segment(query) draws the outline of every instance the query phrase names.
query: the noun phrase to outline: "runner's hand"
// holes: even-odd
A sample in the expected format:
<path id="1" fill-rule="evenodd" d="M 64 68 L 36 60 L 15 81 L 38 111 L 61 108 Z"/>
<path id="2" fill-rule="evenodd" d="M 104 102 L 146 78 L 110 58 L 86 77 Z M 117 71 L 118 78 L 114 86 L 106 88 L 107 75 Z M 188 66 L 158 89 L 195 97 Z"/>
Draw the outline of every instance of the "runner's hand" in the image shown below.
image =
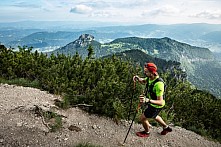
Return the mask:
<path id="1" fill-rule="evenodd" d="M 133 78 L 133 80 L 135 83 L 138 79 L 139 82 L 139 76 L 135 75 Z"/>
<path id="2" fill-rule="evenodd" d="M 142 95 L 139 96 L 140 102 L 141 103 L 147 103 L 151 100 L 145 97 L 147 96 Z"/>

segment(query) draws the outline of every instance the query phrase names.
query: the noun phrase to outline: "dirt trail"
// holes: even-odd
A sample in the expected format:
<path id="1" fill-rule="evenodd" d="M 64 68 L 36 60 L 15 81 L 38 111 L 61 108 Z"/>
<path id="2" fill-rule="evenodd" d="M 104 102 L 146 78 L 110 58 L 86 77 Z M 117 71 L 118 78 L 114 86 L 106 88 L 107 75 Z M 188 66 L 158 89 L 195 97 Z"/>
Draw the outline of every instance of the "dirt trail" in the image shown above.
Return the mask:
<path id="1" fill-rule="evenodd" d="M 0 89 L 0 146 L 9 147 L 16 147 L 20 146 L 25 147 L 29 146 L 30 147 L 60 147 L 67 146 L 73 147 L 79 143 L 86 142 L 96 145 L 111 147 L 119 146 L 123 142 L 129 127 L 129 122 L 123 121 L 118 125 L 110 118 L 100 117 L 96 115 L 91 115 L 77 108 L 73 108 L 66 110 L 57 109 L 54 105 L 54 99 L 59 99 L 59 97 L 37 89 L 25 87 L 1 84 Z M 178 127 L 173 127 L 173 132 L 163 136 L 159 134 L 162 128 L 152 127 L 151 130 L 151 136 L 148 138 L 140 138 L 135 135 L 135 131 L 143 130 L 140 124 L 134 124 L 132 127 L 127 139 L 125 146 L 132 147 L 132 146 L 141 147 L 189 147 L 187 146 L 196 147 L 221 147 L 220 143 L 209 141 L 202 137 L 188 130 Z M 63 115 L 63 128 L 59 131 L 54 133 L 50 132 L 42 120 L 42 117 L 36 115 L 32 109 L 37 106 L 55 111 L 59 114 Z M 68 128 L 72 125 L 72 129 Z"/>

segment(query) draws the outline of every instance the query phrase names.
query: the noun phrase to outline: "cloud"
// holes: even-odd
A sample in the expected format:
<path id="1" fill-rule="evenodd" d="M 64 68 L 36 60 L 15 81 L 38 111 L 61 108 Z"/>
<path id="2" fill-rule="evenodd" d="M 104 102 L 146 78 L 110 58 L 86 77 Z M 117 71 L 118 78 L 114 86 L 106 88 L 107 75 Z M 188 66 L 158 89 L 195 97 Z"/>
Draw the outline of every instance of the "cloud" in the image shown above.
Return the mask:
<path id="1" fill-rule="evenodd" d="M 111 6 L 111 4 L 107 2 L 103 1 L 87 1 L 89 2 L 85 2 L 81 3 L 81 4 L 89 6 L 95 8 L 103 9 Z"/>
<path id="2" fill-rule="evenodd" d="M 52 0 L 54 1 L 46 0 L 35 1 L 33 0 L 8 0 L 6 1 L 0 0 L 0 10 L 1 8 L 0 17 L 0 21 L 4 21 L 5 17 L 8 20 L 16 20 L 17 18 L 26 19 L 30 16 L 33 16 L 33 20 L 36 19 L 43 20 L 41 19 L 56 20 L 54 19 L 63 20 L 71 20 L 76 19 L 80 20 L 85 19 L 105 21 L 124 22 L 133 22 L 131 23 L 140 22 L 144 23 L 163 22 L 167 23 L 184 22 L 198 22 L 221 23 L 221 12 L 219 6 L 221 6 L 221 0 L 193 0 L 189 1 L 181 0 L 176 1 L 168 0 L 160 0 L 156 1 L 150 0 L 138 0 L 140 1 L 128 0 L 86 0 L 71 1 L 63 0 Z M 80 15 L 73 15 L 75 14 L 82 14 Z M 4 16 L 7 14 L 8 18 Z"/>
<path id="3" fill-rule="evenodd" d="M 142 15 L 144 16 L 147 15 L 148 12 L 148 15 L 158 16 L 159 15 L 167 15 L 176 14 L 180 12 L 180 10 L 173 6 L 169 5 L 165 5 L 165 6 L 155 9 L 148 11 L 143 11 Z"/>
<path id="4" fill-rule="evenodd" d="M 70 12 L 73 13 L 83 14 L 87 14 L 91 12 L 93 9 L 93 8 L 86 5 L 80 4 L 78 5 L 74 6 L 76 7 L 71 8 Z"/>
<path id="5" fill-rule="evenodd" d="M 19 2 L 15 2 L 15 3 L 11 5 L 16 7 L 20 7 L 25 8 L 23 7 L 30 8 L 39 8 L 42 6 L 40 4 L 31 2 L 19 1 L 21 2 L 17 1 Z"/>
<path id="6" fill-rule="evenodd" d="M 96 11 L 98 12 L 94 12 L 89 16 L 94 17 L 103 17 L 107 18 L 115 16 L 117 16 L 107 11 Z"/>
<path id="7" fill-rule="evenodd" d="M 214 12 L 205 11 L 198 13 L 194 15 L 189 15 L 192 17 L 200 18 L 215 19 L 221 19 L 221 12 Z"/>
<path id="8" fill-rule="evenodd" d="M 150 11 L 151 15 L 170 15 L 175 13 L 179 13 L 179 10 L 176 8 L 172 6 L 168 5 L 163 7 L 162 7 L 151 11 L 151 13 Z"/>
<path id="9" fill-rule="evenodd" d="M 147 0 L 140 0 L 138 1 L 140 2 L 131 0 L 127 0 L 125 1 L 121 1 L 121 3 L 117 2 L 115 6 L 120 8 L 124 7 L 125 8 L 134 8 L 147 7 L 145 8 L 155 6 L 158 2 L 159 1 Z"/>

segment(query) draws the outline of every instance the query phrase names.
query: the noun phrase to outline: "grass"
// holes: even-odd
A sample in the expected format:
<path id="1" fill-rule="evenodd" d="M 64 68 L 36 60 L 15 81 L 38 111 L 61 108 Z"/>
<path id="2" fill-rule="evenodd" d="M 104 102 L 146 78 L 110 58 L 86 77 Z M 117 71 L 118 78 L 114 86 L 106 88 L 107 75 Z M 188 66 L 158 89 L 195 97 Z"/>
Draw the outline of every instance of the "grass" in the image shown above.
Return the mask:
<path id="1" fill-rule="evenodd" d="M 19 78 L 8 80 L 1 78 L 0 79 L 0 83 L 12 85 L 15 85 L 27 87 L 40 88 L 40 84 L 39 84 L 38 80 L 31 81 L 23 78 Z"/>
<path id="2" fill-rule="evenodd" d="M 43 117 L 47 120 L 49 120 L 54 118 L 54 122 L 49 124 L 49 125 L 51 129 L 50 130 L 51 132 L 55 132 L 59 130 L 61 127 L 62 129 L 62 120 L 61 116 L 57 115 L 56 113 L 47 111 L 48 112 L 43 112 Z"/>

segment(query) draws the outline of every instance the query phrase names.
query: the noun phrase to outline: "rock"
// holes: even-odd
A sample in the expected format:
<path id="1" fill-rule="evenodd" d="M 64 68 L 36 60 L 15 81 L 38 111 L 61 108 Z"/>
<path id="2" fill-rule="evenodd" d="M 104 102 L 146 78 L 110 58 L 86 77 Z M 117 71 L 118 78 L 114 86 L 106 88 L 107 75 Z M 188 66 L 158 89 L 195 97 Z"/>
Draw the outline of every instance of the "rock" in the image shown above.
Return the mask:
<path id="1" fill-rule="evenodd" d="M 17 127 L 20 127 L 24 124 L 22 122 L 18 122 L 17 125 Z"/>
<path id="2" fill-rule="evenodd" d="M 5 141 L 2 139 L 0 139 L 0 143 L 3 143 Z"/>
<path id="3" fill-rule="evenodd" d="M 64 141 L 67 141 L 68 139 L 69 138 L 64 138 Z"/>
<path id="4" fill-rule="evenodd" d="M 76 126 L 72 125 L 68 127 L 69 130 L 78 132 L 81 131 L 82 131 L 82 129 Z"/>
<path id="5" fill-rule="evenodd" d="M 95 125 L 92 126 L 93 129 L 97 129 L 97 126 Z"/>

